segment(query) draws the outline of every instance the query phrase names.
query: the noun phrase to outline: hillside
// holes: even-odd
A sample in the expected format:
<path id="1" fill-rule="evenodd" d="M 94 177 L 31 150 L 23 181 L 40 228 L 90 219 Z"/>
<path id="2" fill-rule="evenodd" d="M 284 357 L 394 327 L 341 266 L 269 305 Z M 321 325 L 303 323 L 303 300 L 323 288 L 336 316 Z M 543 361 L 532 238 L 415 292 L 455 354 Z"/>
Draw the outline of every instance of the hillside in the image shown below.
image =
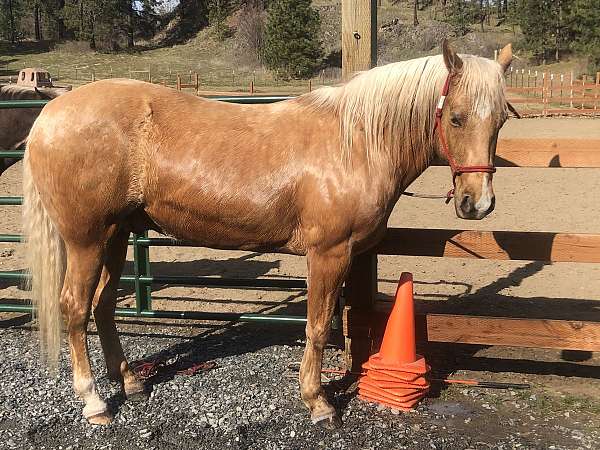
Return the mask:
<path id="1" fill-rule="evenodd" d="M 282 92 L 300 92 L 308 89 L 308 81 L 283 82 L 276 80 L 242 49 L 236 32 L 243 18 L 239 12 L 228 18 L 229 36 L 223 39 L 210 27 L 203 28 L 194 36 L 179 44 L 172 45 L 165 37 L 176 24 L 171 23 L 151 41 L 144 42 L 131 52 L 105 53 L 94 52 L 75 42 L 53 45 L 27 43 L 11 49 L 5 43 L 0 49 L 0 76 L 5 79 L 16 74 L 23 67 L 40 66 L 48 69 L 59 82 L 77 85 L 88 82 L 93 78 L 124 77 L 147 79 L 150 75 L 153 81 L 175 85 L 177 73 L 181 75 L 183 82 L 189 82 L 196 71 L 199 75 L 201 89 L 247 91 L 252 80 L 257 91 Z M 444 37 L 451 37 L 458 51 L 492 57 L 494 51 L 509 42 L 516 43 L 514 66 L 532 68 L 527 53 L 519 49 L 520 32 L 507 25 L 497 27 L 485 25 L 485 31 L 472 31 L 463 36 L 457 36 L 450 24 L 434 19 L 442 14 L 431 6 L 419 12 L 419 26 L 412 25 L 412 9 L 405 1 L 395 5 L 384 0 L 378 10 L 378 63 L 383 64 L 439 52 L 439 44 Z M 324 69 L 312 81 L 312 85 L 338 83 L 340 78 L 341 0 L 318 0 L 313 3 L 321 17 L 321 38 L 327 59 Z M 574 59 L 555 65 L 544 66 L 546 70 L 573 70 L 577 73 L 585 67 L 585 61 Z"/>

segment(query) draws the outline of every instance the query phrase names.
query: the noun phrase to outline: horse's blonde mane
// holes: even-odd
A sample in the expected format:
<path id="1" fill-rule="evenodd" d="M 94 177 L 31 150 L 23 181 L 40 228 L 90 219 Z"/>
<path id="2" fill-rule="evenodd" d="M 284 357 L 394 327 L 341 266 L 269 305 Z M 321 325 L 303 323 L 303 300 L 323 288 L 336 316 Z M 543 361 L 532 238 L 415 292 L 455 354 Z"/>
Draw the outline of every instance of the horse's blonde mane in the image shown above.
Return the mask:
<path id="1" fill-rule="evenodd" d="M 316 108 L 327 108 L 335 111 L 339 115 L 343 158 L 349 162 L 351 157 L 353 136 L 357 125 L 362 125 L 369 164 L 376 158 L 386 154 L 397 162 L 397 158 L 424 168 L 432 154 L 433 145 L 431 141 L 436 105 L 448 72 L 441 55 L 436 55 L 390 64 L 360 73 L 344 85 L 322 88 L 301 97 L 302 102 Z M 463 62 L 462 74 L 455 89 L 472 101 L 472 113 L 500 111 L 505 109 L 504 80 L 500 66 L 494 61 L 470 55 L 460 55 Z"/>

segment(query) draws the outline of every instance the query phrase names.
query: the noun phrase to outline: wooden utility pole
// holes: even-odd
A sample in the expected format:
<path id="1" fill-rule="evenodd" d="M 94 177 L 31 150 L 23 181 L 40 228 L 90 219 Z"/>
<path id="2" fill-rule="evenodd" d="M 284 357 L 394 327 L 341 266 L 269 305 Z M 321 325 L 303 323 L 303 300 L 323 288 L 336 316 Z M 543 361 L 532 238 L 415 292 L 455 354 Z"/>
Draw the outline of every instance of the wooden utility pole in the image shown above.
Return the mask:
<path id="1" fill-rule="evenodd" d="M 377 65 L 377 0 L 342 0 L 342 76 L 345 81 L 354 73 L 359 71 L 367 70 Z"/>
<path id="2" fill-rule="evenodd" d="M 371 346 L 372 336 L 370 326 L 360 326 L 357 322 L 360 318 L 371 317 L 374 304 L 377 285 L 377 256 L 372 254 L 356 255 L 346 280 L 346 292 L 345 307 L 343 312 L 345 345 L 348 368 L 357 371 L 361 371 L 361 364 L 367 360 L 372 350 Z M 377 65 L 377 0 L 342 0 L 342 73 L 345 81 L 355 72 L 367 70 Z"/>

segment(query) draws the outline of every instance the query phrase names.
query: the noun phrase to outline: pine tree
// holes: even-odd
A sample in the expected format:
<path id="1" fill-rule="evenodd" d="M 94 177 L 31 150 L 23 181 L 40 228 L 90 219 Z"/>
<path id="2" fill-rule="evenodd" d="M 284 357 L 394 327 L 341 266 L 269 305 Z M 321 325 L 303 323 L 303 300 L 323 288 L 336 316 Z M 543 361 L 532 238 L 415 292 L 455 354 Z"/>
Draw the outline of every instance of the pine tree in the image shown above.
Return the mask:
<path id="1" fill-rule="evenodd" d="M 321 44 L 317 37 L 320 29 L 320 18 L 318 14 L 311 6 L 311 0 L 271 0 L 269 3 L 264 45 L 263 58 L 267 67 L 275 71 L 278 76 L 285 78 L 309 78 L 320 67 L 323 56 L 323 52 Z"/>
<path id="2" fill-rule="evenodd" d="M 566 20 L 571 38 L 571 42 L 570 47 L 575 51 L 588 57 L 589 63 L 588 71 L 593 74 L 600 70 L 600 0 L 573 0 L 568 16 Z"/>
<path id="3" fill-rule="evenodd" d="M 569 9 L 572 2 L 567 0 L 521 0 L 521 4 L 518 13 L 518 20 L 524 35 L 524 39 L 525 47 L 529 49 L 545 63 L 546 63 L 552 55 L 558 61 L 560 57 L 560 51 L 566 46 L 567 38 L 571 33 L 569 29 L 565 25 L 565 18 L 568 14 Z M 588 4 L 591 0 L 584 0 Z"/>
<path id="4" fill-rule="evenodd" d="M 0 0 L 0 29 L 1 37 L 9 41 L 14 44 L 16 42 L 21 38 L 21 19 L 24 13 L 24 5 L 22 0 Z"/>
<path id="5" fill-rule="evenodd" d="M 456 31 L 460 35 L 466 35 L 470 30 L 470 26 L 475 22 L 477 17 L 479 17 L 479 12 L 477 8 L 477 4 L 475 2 L 463 0 L 452 0 L 447 7 L 446 11 L 447 13 L 447 22 L 453 25 Z"/>

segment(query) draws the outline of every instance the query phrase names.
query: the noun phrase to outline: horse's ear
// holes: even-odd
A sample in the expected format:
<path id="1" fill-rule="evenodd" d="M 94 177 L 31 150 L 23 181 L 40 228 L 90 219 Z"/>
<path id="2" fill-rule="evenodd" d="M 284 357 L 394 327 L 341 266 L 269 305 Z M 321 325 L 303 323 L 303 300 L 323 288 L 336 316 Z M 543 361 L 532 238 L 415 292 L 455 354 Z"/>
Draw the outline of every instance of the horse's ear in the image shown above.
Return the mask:
<path id="1" fill-rule="evenodd" d="M 510 43 L 503 47 L 499 53 L 497 58 L 497 62 L 499 63 L 503 70 L 504 71 L 506 71 L 510 65 L 512 61 L 513 56 L 512 51 L 512 44 Z"/>
<path id="2" fill-rule="evenodd" d="M 449 72 L 455 74 L 460 72 L 463 66 L 463 62 L 450 46 L 447 39 L 444 39 L 442 43 L 443 55 L 444 61 L 447 68 Z"/>

